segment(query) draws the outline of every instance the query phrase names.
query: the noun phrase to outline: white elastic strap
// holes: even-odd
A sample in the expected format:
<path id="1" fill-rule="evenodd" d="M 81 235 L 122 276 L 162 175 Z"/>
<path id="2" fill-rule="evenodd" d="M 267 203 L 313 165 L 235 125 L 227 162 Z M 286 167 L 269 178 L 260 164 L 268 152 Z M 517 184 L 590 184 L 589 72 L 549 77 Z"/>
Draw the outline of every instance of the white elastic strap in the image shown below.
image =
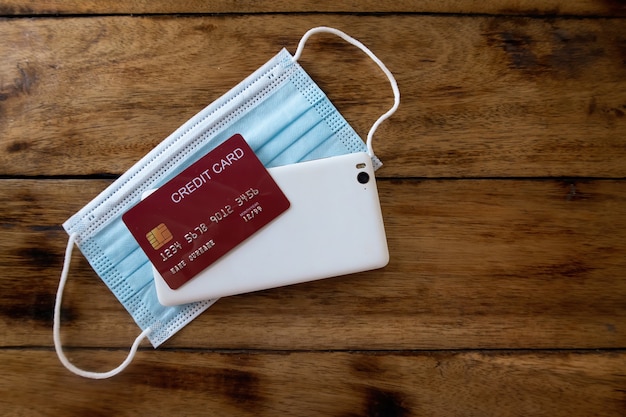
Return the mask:
<path id="1" fill-rule="evenodd" d="M 294 62 L 299 60 L 304 48 L 306 41 L 313 35 L 319 33 L 330 33 L 340 37 L 351 44 L 357 47 L 367 54 L 381 69 L 385 74 L 390 82 L 394 97 L 394 103 L 392 107 L 375 121 L 368 133 L 366 143 L 369 155 L 373 158 L 374 154 L 372 144 L 372 138 L 379 125 L 393 114 L 399 106 L 400 100 L 400 94 L 397 82 L 393 75 L 379 58 L 375 56 L 373 52 L 358 40 L 337 29 L 328 27 L 317 27 L 311 29 L 305 33 L 299 43 L 296 51 L 293 57 Z"/>
<path id="2" fill-rule="evenodd" d="M 70 371 L 77 375 L 88 378 L 95 379 L 105 379 L 118 374 L 126 368 L 131 363 L 134 358 L 140 343 L 150 333 L 151 328 L 144 330 L 135 340 L 126 359 L 119 366 L 112 370 L 107 372 L 92 372 L 83 370 L 77 367 L 70 362 L 63 352 L 60 337 L 60 321 L 62 298 L 63 291 L 68 277 L 72 253 L 77 234 L 74 233 L 69 236 L 68 243 L 65 253 L 65 258 L 55 302 L 53 325 L 53 336 L 55 349 L 58 357 L 62 364 Z"/>

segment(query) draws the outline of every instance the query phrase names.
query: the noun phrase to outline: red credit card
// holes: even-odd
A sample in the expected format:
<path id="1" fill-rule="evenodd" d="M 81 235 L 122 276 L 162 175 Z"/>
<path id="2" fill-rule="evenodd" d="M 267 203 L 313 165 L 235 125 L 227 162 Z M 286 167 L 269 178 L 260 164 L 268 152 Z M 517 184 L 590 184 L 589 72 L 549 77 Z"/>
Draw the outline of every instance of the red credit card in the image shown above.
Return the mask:
<path id="1" fill-rule="evenodd" d="M 177 289 L 289 208 L 290 203 L 256 155 L 241 135 L 237 134 L 230 138 L 151 194 L 123 215 L 123 220 L 143 250 L 171 289 Z"/>

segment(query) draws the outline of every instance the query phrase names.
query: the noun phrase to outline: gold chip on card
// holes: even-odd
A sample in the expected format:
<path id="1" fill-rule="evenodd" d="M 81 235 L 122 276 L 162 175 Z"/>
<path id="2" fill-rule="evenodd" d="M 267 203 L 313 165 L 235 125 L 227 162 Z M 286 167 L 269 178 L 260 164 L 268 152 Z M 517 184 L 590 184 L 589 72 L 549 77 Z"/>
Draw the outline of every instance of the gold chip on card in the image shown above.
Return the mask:
<path id="1" fill-rule="evenodd" d="M 155 228 L 146 234 L 146 238 L 155 250 L 160 248 L 167 243 L 173 239 L 173 235 L 164 223 L 161 223 Z"/>

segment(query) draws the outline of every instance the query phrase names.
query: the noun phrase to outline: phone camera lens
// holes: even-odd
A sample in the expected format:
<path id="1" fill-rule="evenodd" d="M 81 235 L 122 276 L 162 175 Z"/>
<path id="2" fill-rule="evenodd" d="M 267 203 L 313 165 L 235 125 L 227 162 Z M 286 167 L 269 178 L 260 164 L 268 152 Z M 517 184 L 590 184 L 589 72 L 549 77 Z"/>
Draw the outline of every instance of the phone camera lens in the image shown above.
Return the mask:
<path id="1" fill-rule="evenodd" d="M 368 183 L 370 178 L 369 174 L 366 172 L 361 172 L 357 175 L 357 179 L 359 183 L 364 184 Z"/>

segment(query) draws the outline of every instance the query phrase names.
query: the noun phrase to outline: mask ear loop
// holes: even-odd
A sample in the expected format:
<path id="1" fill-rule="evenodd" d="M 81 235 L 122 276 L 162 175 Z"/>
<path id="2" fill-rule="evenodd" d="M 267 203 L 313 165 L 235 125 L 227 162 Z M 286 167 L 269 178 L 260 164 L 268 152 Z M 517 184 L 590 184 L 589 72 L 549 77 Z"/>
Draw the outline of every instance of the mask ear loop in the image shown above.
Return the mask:
<path id="1" fill-rule="evenodd" d="M 60 321 L 62 298 L 65 285 L 68 277 L 72 253 L 77 234 L 75 232 L 69 236 L 68 243 L 65 253 L 64 263 L 56 296 L 53 323 L 53 335 L 55 350 L 60 361 L 67 369 L 75 374 L 86 378 L 97 379 L 105 379 L 116 375 L 123 371 L 132 361 L 135 356 L 140 343 L 150 333 L 152 329 L 148 328 L 141 333 L 135 340 L 126 359 L 116 368 L 107 372 L 93 372 L 82 370 L 71 363 L 63 351 L 60 336 Z"/>
<path id="2" fill-rule="evenodd" d="M 360 49 L 365 53 L 377 64 L 387 77 L 391 85 L 394 96 L 394 104 L 389 110 L 378 118 L 371 127 L 368 133 L 366 143 L 370 157 L 374 157 L 372 142 L 373 135 L 381 123 L 395 113 L 400 104 L 400 94 L 396 79 L 380 59 L 368 48 L 358 40 L 337 29 L 328 27 L 317 27 L 311 29 L 304 34 L 299 43 L 296 51 L 293 57 L 293 61 L 298 61 L 303 51 L 306 41 L 313 35 L 319 33 L 331 33 L 341 38 Z"/>

